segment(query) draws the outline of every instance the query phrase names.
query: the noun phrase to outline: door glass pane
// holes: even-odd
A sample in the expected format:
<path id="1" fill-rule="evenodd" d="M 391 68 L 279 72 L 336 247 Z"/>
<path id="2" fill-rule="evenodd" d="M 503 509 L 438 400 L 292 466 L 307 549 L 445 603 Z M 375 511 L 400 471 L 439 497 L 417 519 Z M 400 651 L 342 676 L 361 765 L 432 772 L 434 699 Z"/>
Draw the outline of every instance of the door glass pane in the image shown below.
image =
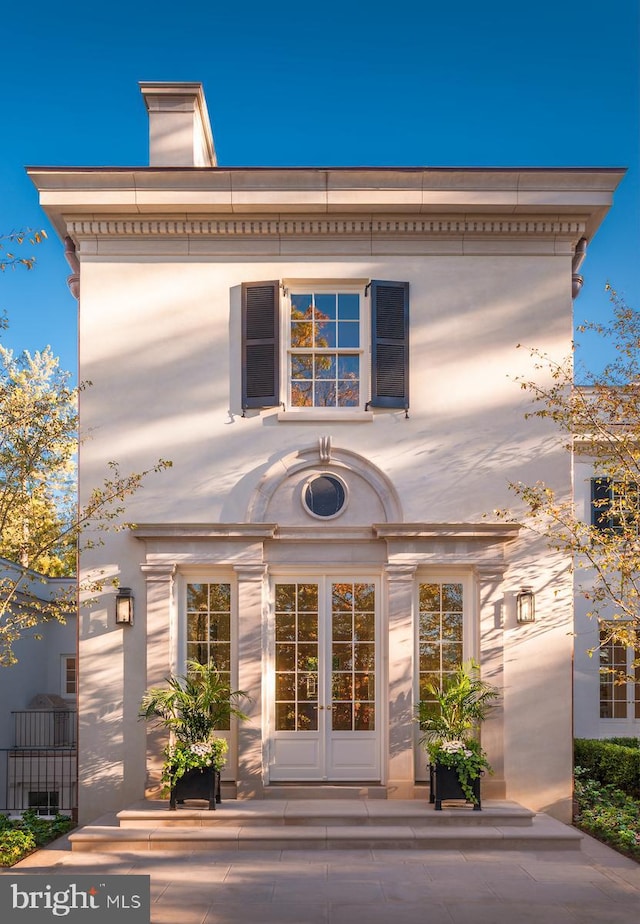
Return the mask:
<path id="1" fill-rule="evenodd" d="M 355 702 L 353 708 L 353 718 L 355 731 L 375 731 L 375 711 L 373 703 L 369 702 Z"/>
<path id="2" fill-rule="evenodd" d="M 354 666 L 357 671 L 369 671 L 373 673 L 375 669 L 375 647 L 373 643 L 354 644 Z"/>
<path id="3" fill-rule="evenodd" d="M 351 672 L 345 672 L 341 673 L 333 671 L 332 692 L 334 702 L 337 701 L 352 701 L 353 697 L 352 676 Z"/>
<path id="4" fill-rule="evenodd" d="M 332 627 L 332 636 L 334 640 L 351 640 L 352 636 L 352 620 L 350 614 L 346 614 L 334 613 Z"/>
<path id="5" fill-rule="evenodd" d="M 342 582 L 332 584 L 332 612 L 331 616 L 332 636 L 331 682 L 332 702 L 330 713 L 333 731 L 375 731 L 375 587 L 372 583 Z"/>
<path id="6" fill-rule="evenodd" d="M 419 584 L 419 637 L 418 644 L 419 666 L 419 698 L 424 701 L 433 701 L 433 696 L 428 689 L 430 685 L 441 686 L 444 680 L 463 663 L 463 585 L 459 582 L 435 583 L 437 582 Z"/>
<path id="7" fill-rule="evenodd" d="M 355 583 L 354 588 L 354 606 L 356 614 L 368 611 L 373 614 L 375 607 L 374 584 Z"/>
<path id="8" fill-rule="evenodd" d="M 350 671 L 353 667 L 354 660 L 353 657 L 353 647 L 351 643 L 334 643 L 332 647 L 332 668 L 333 672 L 340 671 Z"/>
<path id="9" fill-rule="evenodd" d="M 275 625 L 276 641 L 295 641 L 296 635 L 296 621 L 295 616 L 288 613 L 281 613 L 276 614 Z"/>
<path id="10" fill-rule="evenodd" d="M 351 731 L 353 724 L 353 706 L 349 703 L 334 703 L 331 714 L 332 716 L 332 724 L 333 730 L 342 731 Z"/>
<path id="11" fill-rule="evenodd" d="M 318 641 L 318 625 L 317 616 L 314 614 L 299 614 L 298 619 L 298 636 L 301 641 Z"/>
<path id="12" fill-rule="evenodd" d="M 355 636 L 358 640 L 365 641 L 373 641 L 375 637 L 375 617 L 374 613 L 355 615 Z"/>
<path id="13" fill-rule="evenodd" d="M 276 731 L 316 731 L 318 727 L 318 585 L 306 583 L 276 585 L 275 592 L 275 659 L 276 675 L 275 690 L 276 700 L 275 721 Z"/>
<path id="14" fill-rule="evenodd" d="M 276 704 L 276 729 L 282 731 L 296 731 L 296 725 L 295 702 L 280 702 Z"/>
<path id="15" fill-rule="evenodd" d="M 221 680 L 231 688 L 231 585 L 227 583 L 188 583 L 186 588 L 187 626 L 187 658 L 205 664 L 211 663 L 219 670 Z M 219 725 L 220 730 L 230 728 L 228 719 L 224 725 Z"/>

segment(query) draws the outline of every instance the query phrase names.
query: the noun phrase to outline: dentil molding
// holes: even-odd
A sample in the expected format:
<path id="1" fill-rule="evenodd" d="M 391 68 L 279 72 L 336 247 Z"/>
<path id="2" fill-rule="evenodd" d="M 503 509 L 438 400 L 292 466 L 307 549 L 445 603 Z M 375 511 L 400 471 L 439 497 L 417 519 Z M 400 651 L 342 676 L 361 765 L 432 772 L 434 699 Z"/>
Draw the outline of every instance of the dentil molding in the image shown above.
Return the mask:
<path id="1" fill-rule="evenodd" d="M 361 218 L 292 218 L 182 219 L 156 218 L 152 219 L 108 218 L 71 218 L 67 220 L 68 233 L 76 240 L 88 237 L 180 236 L 195 237 L 279 236 L 390 235 L 465 235 L 518 236 L 523 235 L 566 236 L 583 235 L 586 230 L 586 220 L 579 216 L 563 219 L 520 216 L 516 218 L 500 217 L 468 217 L 392 218 L 382 216 Z"/>

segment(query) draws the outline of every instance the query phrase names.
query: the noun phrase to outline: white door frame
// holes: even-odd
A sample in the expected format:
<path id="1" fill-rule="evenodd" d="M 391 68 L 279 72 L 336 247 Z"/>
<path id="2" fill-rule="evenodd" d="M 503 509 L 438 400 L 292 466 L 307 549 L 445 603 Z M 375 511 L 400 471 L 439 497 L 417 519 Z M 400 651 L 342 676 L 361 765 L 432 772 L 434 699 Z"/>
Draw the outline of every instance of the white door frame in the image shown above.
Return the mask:
<path id="1" fill-rule="evenodd" d="M 264 669 L 266 747 L 265 752 L 265 779 L 271 782 L 321 782 L 360 781 L 376 782 L 382 779 L 382 748 L 385 743 L 382 666 L 384 662 L 382 644 L 382 600 L 380 571 L 373 573 L 355 567 L 347 573 L 342 569 L 325 568 L 310 570 L 292 569 L 271 574 Z M 360 583 L 373 585 L 375 596 L 375 731 L 332 731 L 332 636 L 332 583 Z M 275 731 L 275 687 L 276 681 L 275 658 L 275 590 L 276 584 L 318 584 L 318 690 L 317 729 L 308 733 L 304 731 Z"/>
<path id="2" fill-rule="evenodd" d="M 415 621 L 414 626 L 415 661 L 414 692 L 414 702 L 418 704 L 420 697 L 419 685 L 420 681 L 420 614 L 419 589 L 421 584 L 432 583 L 462 583 L 463 602 L 462 653 L 463 664 L 473 658 L 477 660 L 479 645 L 476 597 L 477 585 L 471 570 L 439 568 L 432 568 L 418 570 L 415 577 L 414 602 Z M 415 739 L 415 781 L 426 781 L 428 777 L 427 763 L 428 759 L 424 747 L 419 743 L 420 731 L 416 722 Z"/>

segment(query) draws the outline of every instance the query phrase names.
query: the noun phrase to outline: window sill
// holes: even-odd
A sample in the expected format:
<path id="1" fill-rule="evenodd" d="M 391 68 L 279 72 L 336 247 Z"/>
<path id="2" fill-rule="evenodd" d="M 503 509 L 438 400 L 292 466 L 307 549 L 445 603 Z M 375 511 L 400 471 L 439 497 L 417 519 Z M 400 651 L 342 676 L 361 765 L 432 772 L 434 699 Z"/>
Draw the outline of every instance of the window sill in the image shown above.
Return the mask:
<path id="1" fill-rule="evenodd" d="M 372 422 L 374 418 L 373 411 L 325 411 L 321 409 L 310 409 L 308 410 L 302 410 L 280 411 L 277 415 L 277 420 L 284 422 L 312 422 L 316 423 L 329 422 L 340 422 L 359 423 Z"/>

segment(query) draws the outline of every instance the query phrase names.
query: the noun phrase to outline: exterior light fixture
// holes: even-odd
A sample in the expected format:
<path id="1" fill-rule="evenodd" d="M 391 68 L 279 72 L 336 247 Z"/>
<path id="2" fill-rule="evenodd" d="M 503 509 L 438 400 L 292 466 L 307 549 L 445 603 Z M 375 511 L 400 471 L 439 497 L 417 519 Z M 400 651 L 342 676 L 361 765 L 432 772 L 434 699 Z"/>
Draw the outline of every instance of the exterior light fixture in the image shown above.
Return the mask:
<path id="1" fill-rule="evenodd" d="M 535 622 L 535 595 L 532 589 L 528 587 L 523 587 L 517 595 L 516 602 L 516 610 L 517 622 L 521 624 Z"/>
<path id="2" fill-rule="evenodd" d="M 119 587 L 116 597 L 116 613 L 115 617 L 116 625 L 132 625 L 134 614 L 134 599 L 131 588 L 125 587 Z"/>

